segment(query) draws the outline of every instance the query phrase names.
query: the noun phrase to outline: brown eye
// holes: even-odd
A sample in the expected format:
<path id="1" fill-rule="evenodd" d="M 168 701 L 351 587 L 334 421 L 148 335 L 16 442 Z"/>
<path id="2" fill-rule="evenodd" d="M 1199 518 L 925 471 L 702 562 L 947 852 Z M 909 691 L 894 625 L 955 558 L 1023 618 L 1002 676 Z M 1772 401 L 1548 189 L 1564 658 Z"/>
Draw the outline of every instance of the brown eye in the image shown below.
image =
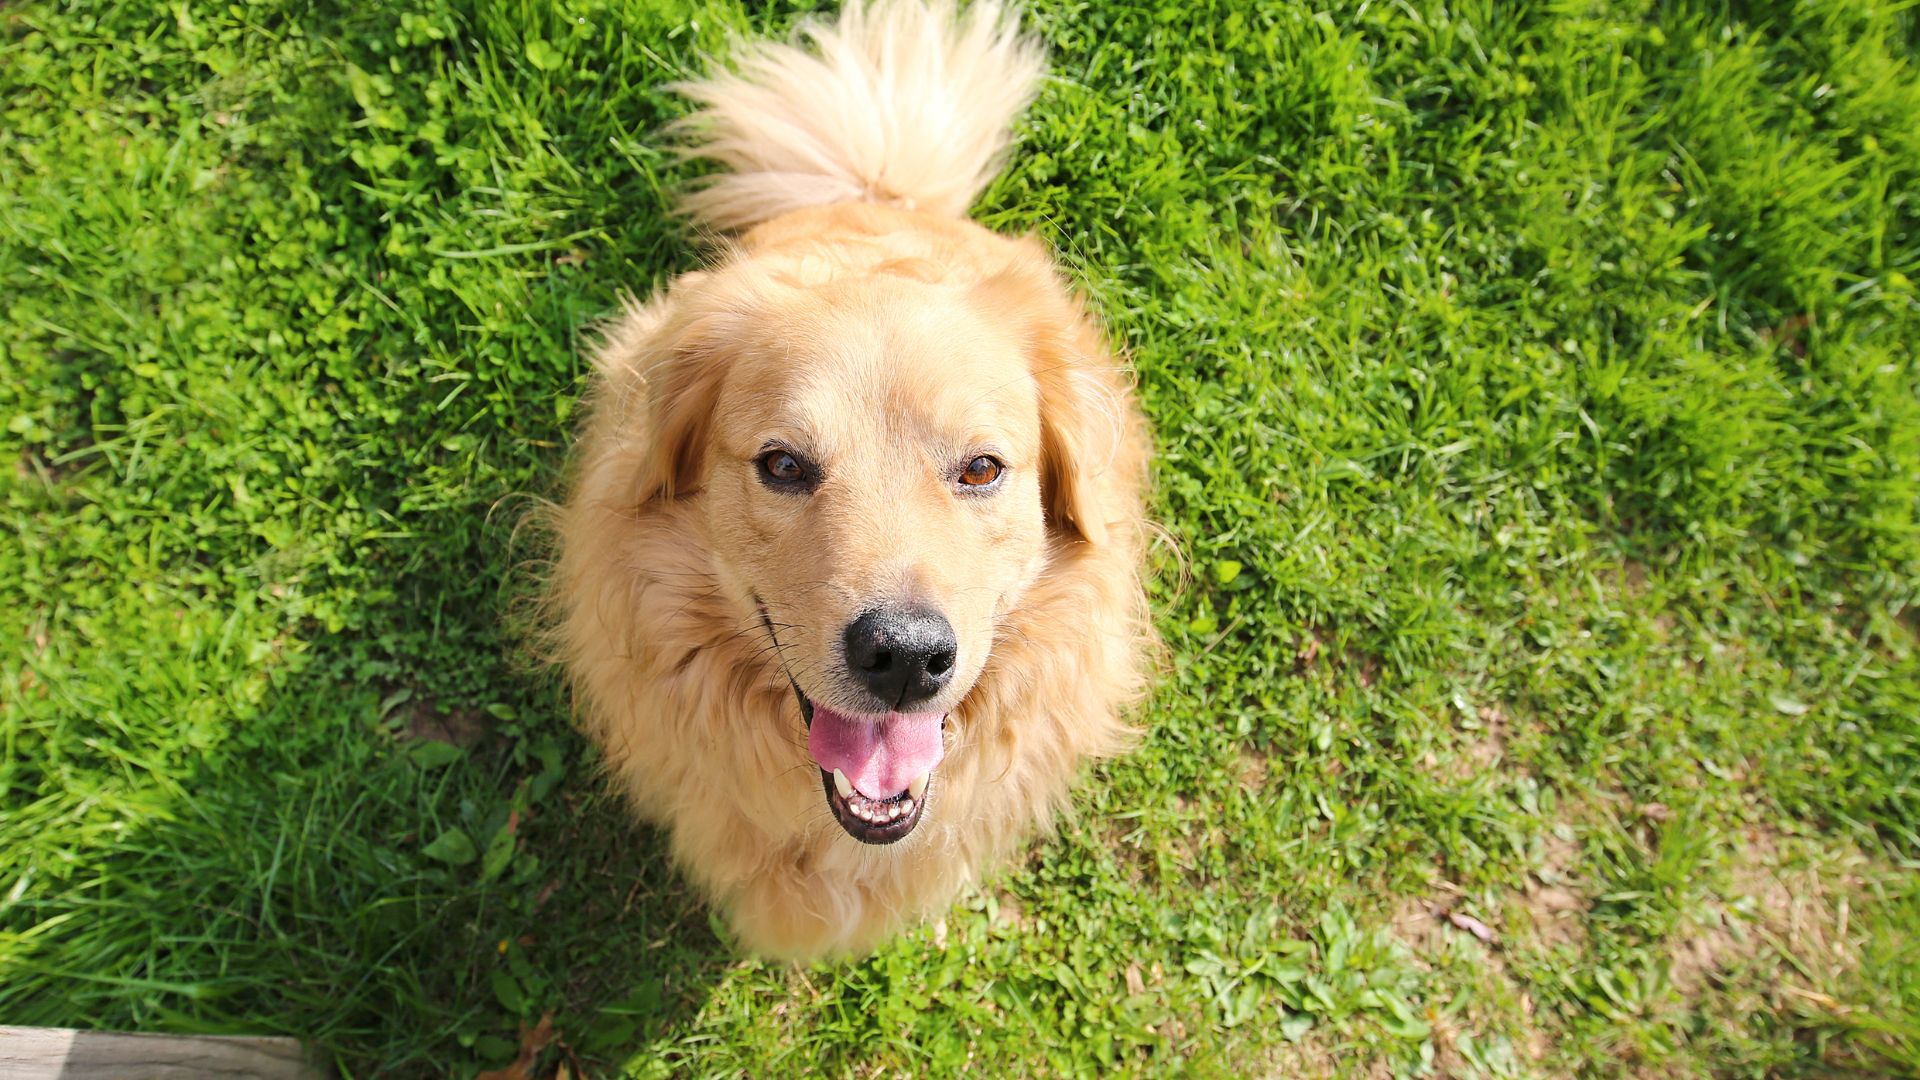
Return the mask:
<path id="1" fill-rule="evenodd" d="M 1000 477 L 1003 467 L 999 461 L 987 456 L 979 456 L 969 462 L 959 477 L 961 484 L 972 487 L 983 487 L 991 485 Z"/>
<path id="2" fill-rule="evenodd" d="M 759 465 L 764 477 L 773 482 L 784 484 L 798 484 L 807 480 L 807 472 L 799 459 L 792 452 L 781 450 L 774 450 L 763 454 L 759 459 Z"/>

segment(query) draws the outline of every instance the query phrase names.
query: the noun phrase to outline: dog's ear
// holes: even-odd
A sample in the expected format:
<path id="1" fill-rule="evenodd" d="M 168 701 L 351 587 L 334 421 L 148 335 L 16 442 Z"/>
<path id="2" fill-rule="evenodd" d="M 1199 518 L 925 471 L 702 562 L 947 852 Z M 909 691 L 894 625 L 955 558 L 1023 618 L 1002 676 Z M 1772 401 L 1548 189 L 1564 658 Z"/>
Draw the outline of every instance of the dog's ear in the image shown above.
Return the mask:
<path id="1" fill-rule="evenodd" d="M 642 501 L 658 499 L 670 500 L 697 491 L 701 483 L 707 445 L 722 380 L 723 360 L 709 336 L 693 335 L 676 344 L 665 362 L 656 365 L 646 374 L 650 421 L 650 447 L 639 481 Z"/>
<path id="2" fill-rule="evenodd" d="M 1014 318 L 1025 339 L 1030 371 L 1038 387 L 1041 436 L 1041 492 L 1048 525 L 1070 537 L 1097 545 L 1107 543 L 1110 528 L 1121 523 L 1128 513 L 1116 493 L 1125 487 L 1117 473 L 1135 464 L 1125 460 L 1126 426 L 1134 421 L 1116 384 L 1101 334 L 1083 306 L 1056 277 L 1037 241 L 1023 241 L 1025 258 L 974 287 L 975 298 L 994 318 Z"/>
<path id="3" fill-rule="evenodd" d="M 673 499 L 697 492 L 702 482 L 706 449 L 725 370 L 723 314 L 665 310 L 671 302 L 664 299 L 629 310 L 593 358 L 608 379 L 608 392 L 628 399 L 645 420 L 633 425 L 643 444 L 630 490 L 636 504 Z"/>

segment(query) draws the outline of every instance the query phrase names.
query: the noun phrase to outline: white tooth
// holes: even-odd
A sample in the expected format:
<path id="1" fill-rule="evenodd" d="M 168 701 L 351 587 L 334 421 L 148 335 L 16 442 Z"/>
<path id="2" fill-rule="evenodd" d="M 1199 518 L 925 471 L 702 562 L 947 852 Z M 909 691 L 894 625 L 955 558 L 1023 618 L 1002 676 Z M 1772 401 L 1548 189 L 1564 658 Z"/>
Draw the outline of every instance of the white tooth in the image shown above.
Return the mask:
<path id="1" fill-rule="evenodd" d="M 850 782 L 841 769 L 836 768 L 833 772 L 833 778 L 836 790 L 843 799 L 849 799 L 854 795 L 854 790 Z"/>
<path id="2" fill-rule="evenodd" d="M 930 772 L 916 777 L 910 784 L 907 790 L 911 800 L 917 801 L 922 798 L 926 790 L 930 776 Z"/>

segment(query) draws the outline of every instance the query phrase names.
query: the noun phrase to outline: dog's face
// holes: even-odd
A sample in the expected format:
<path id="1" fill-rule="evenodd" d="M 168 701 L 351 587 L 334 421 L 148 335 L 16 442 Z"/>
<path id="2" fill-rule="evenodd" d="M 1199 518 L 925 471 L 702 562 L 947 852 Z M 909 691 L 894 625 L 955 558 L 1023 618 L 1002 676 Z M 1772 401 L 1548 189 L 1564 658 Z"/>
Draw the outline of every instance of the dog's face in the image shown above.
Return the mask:
<path id="1" fill-rule="evenodd" d="M 892 843 L 910 834 L 925 814 L 943 748 L 945 718 L 974 686 L 989 658 L 999 621 L 1044 566 L 1048 525 L 1043 503 L 1042 393 L 1021 323 L 994 312 L 989 295 L 888 279 L 759 300 L 760 309 L 709 328 L 703 360 L 716 378 L 705 400 L 689 388 L 689 407 L 712 411 L 681 434 L 690 441 L 717 566 L 730 593 L 763 625 L 808 724 L 807 743 L 834 816 L 851 836 L 868 843 Z"/>

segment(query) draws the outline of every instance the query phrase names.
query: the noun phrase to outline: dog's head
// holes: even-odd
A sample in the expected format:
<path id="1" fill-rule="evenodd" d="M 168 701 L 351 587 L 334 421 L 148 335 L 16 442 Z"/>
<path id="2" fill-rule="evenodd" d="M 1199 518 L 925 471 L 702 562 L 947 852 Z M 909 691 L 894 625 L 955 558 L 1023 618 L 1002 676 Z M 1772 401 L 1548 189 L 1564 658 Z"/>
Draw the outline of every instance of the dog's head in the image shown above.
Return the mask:
<path id="1" fill-rule="evenodd" d="M 698 283 L 649 372 L 650 445 L 641 501 L 698 497 L 723 588 L 764 633 L 769 651 L 793 686 L 826 799 L 838 823 L 854 838 L 877 845 L 901 840 L 921 822 L 938 786 L 948 716 L 981 681 L 1006 620 L 1059 545 L 1102 542 L 1108 525 L 1092 481 L 1115 434 L 1114 404 L 1091 376 L 1098 338 L 1048 269 L 1017 263 L 984 280 L 955 284 L 882 273 L 807 288 L 762 278 L 750 285 L 716 274 Z"/>

